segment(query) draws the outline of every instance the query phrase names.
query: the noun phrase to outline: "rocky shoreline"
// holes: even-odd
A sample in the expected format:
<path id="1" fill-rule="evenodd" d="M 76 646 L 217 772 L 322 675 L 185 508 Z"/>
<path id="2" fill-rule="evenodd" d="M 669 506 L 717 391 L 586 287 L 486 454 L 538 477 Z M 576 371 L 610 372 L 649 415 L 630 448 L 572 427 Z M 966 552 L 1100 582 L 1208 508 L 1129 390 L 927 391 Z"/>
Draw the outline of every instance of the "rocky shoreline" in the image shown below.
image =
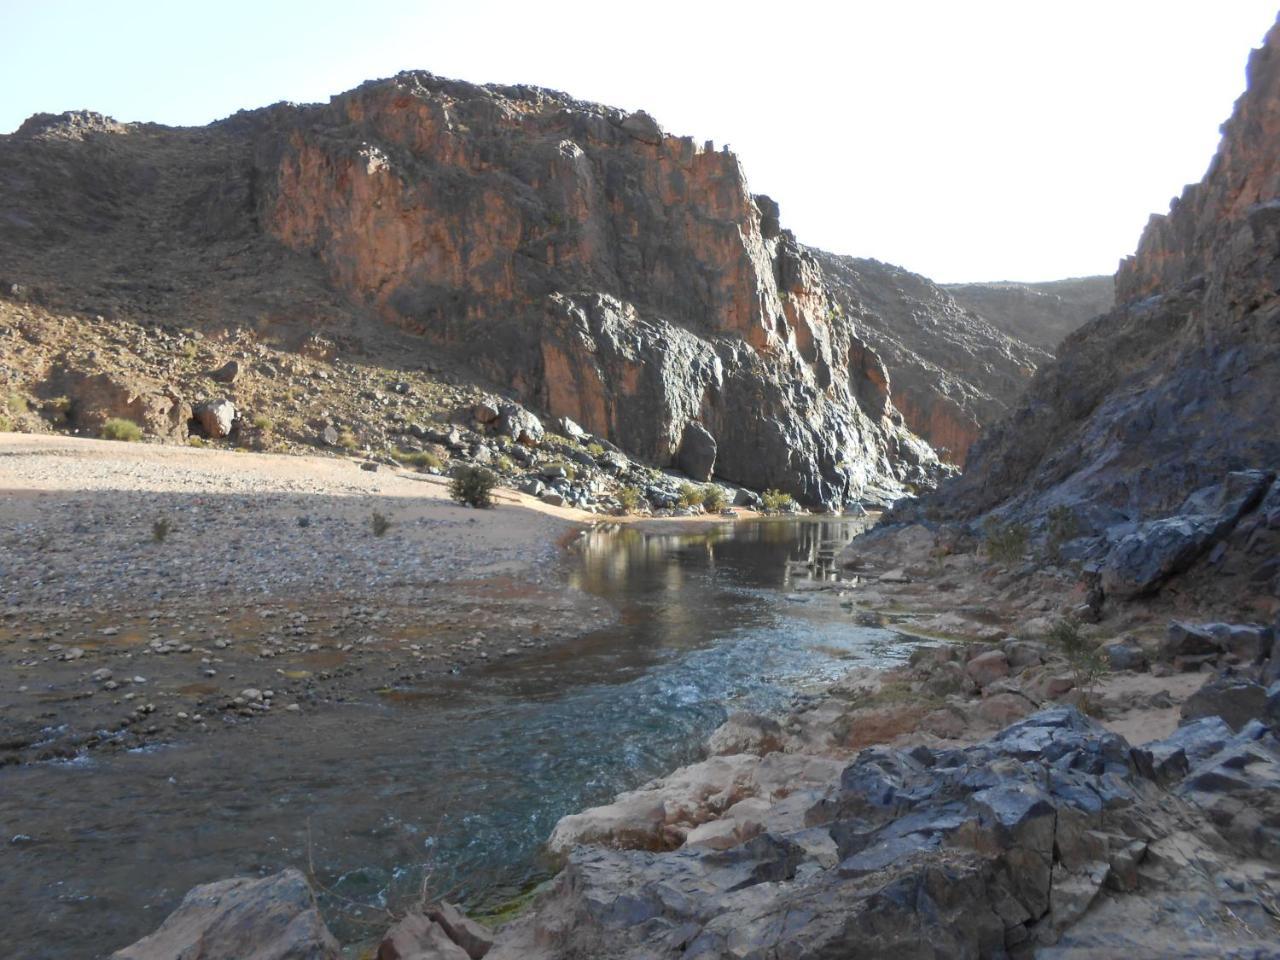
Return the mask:
<path id="1" fill-rule="evenodd" d="M 564 866 L 515 919 L 493 932 L 441 921 L 448 904 L 410 914 L 388 931 L 376 956 L 528 958 L 592 957 L 826 957 L 856 947 L 865 956 L 914 956 L 927 941 L 934 956 L 1166 957 L 1277 956 L 1279 872 L 1267 862 L 1280 842 L 1280 658 L 1269 626 L 1169 623 L 1162 637 L 1091 638 L 1112 669 L 1095 683 L 1083 683 L 1060 648 L 1010 624 L 1026 606 L 986 606 L 988 623 L 941 619 L 911 577 L 895 569 L 871 575 L 864 560 L 855 578 L 815 586 L 819 602 L 844 605 L 856 623 L 874 616 L 896 620 L 900 629 L 953 633 L 953 642 L 922 645 L 907 665 L 885 671 L 857 670 L 782 718 L 735 714 L 709 738 L 706 758 L 598 807 L 562 818 L 547 844 Z M 300 874 L 240 883 L 236 930 L 253 928 L 259 907 L 274 917 L 285 886 L 304 932 L 267 957 L 337 957 Z M 182 935 L 210 929 L 209 888 L 199 888 L 156 935 L 115 956 L 131 960 L 172 955 Z M 956 627 L 985 629 L 986 642 Z"/>

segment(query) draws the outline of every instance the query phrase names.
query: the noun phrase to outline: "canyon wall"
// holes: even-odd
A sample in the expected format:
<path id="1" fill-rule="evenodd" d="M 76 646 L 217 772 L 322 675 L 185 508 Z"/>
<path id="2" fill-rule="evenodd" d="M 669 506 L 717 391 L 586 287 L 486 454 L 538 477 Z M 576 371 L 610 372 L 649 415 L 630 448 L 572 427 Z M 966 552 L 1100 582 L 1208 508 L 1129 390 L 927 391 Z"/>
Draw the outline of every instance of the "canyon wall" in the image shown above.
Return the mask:
<path id="1" fill-rule="evenodd" d="M 977 314 L 960 306 L 947 290 L 920 275 L 877 261 L 815 251 L 836 302 L 886 364 L 892 385 L 893 400 L 910 428 L 929 442 L 943 459 L 962 467 L 982 428 L 1004 417 L 1026 386 L 1038 365 L 1048 360 L 1050 355 L 1000 331 Z M 1035 329 L 1037 315 L 1030 310 L 1021 315 L 1023 325 Z"/>
<path id="2" fill-rule="evenodd" d="M 1001 515 L 1035 521 L 1053 506 L 1070 506 L 1089 530 L 1122 529 L 1124 523 L 1173 513 L 1192 492 L 1219 482 L 1230 471 L 1274 469 L 1280 462 L 1280 433 L 1274 428 L 1280 378 L 1280 28 L 1274 28 L 1249 60 L 1248 87 L 1223 130 L 1222 142 L 1202 182 L 1188 187 L 1167 215 L 1152 217 L 1133 256 L 1122 262 L 1116 284 L 1118 307 L 1067 336 L 1055 361 L 1041 367 L 1015 413 L 988 432 L 971 452 L 968 471 L 920 507 L 920 513 L 938 518 L 970 518 L 998 508 Z"/>
<path id="3" fill-rule="evenodd" d="M 1012 337 L 1039 349 L 1053 354 L 1064 338 L 1087 321 L 1111 310 L 1115 305 L 1115 281 L 1112 275 L 1030 283 L 1010 282 L 964 283 L 940 285 L 961 306 L 976 313 L 993 326 Z"/>

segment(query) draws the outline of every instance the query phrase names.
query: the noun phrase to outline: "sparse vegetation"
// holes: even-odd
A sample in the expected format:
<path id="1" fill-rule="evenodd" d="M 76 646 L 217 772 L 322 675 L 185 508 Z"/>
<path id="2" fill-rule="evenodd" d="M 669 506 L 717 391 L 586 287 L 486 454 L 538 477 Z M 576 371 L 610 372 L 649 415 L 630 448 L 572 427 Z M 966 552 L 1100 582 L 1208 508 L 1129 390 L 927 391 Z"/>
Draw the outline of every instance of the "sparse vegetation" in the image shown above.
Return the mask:
<path id="1" fill-rule="evenodd" d="M 172 523 L 168 518 L 162 517 L 153 521 L 152 528 L 152 538 L 155 543 L 163 543 L 174 528 Z"/>
<path id="2" fill-rule="evenodd" d="M 718 512 L 724 509 L 727 504 L 727 500 L 723 488 L 715 484 L 710 484 L 704 490 L 702 503 L 705 509 L 710 512 Z"/>
<path id="3" fill-rule="evenodd" d="M 199 352 L 195 342 L 188 341 L 182 344 L 181 351 L 182 356 L 188 360 L 194 360 Z"/>
<path id="4" fill-rule="evenodd" d="M 450 495 L 455 501 L 477 508 L 489 508 L 493 506 L 492 492 L 497 483 L 497 476 L 491 471 L 485 468 L 476 466 L 462 466 L 455 472 L 450 487 Z"/>
<path id="5" fill-rule="evenodd" d="M 382 537 L 387 533 L 391 526 L 391 520 L 384 514 L 378 511 L 373 511 L 371 518 L 371 528 L 375 537 Z"/>
<path id="6" fill-rule="evenodd" d="M 586 446 L 586 450 L 593 458 L 598 458 L 604 455 L 606 451 L 604 447 L 597 442 L 592 442 Z"/>
<path id="7" fill-rule="evenodd" d="M 28 411 L 29 407 L 27 399 L 23 394 L 16 391 L 11 391 L 6 395 L 3 406 L 0 410 L 0 431 L 9 431 L 14 430 L 20 417 Z"/>
<path id="8" fill-rule="evenodd" d="M 616 498 L 623 509 L 628 513 L 634 512 L 643 498 L 639 487 L 627 485 L 620 488 L 616 494 Z"/>
<path id="9" fill-rule="evenodd" d="M 1005 565 L 1011 565 L 1021 560 L 1025 554 L 1030 532 L 1025 525 L 1017 523 L 1002 523 L 994 517 L 989 517 L 984 525 L 985 549 L 987 555 L 993 562 Z"/>
<path id="10" fill-rule="evenodd" d="M 353 432 L 349 428 L 345 428 L 338 434 L 338 446 L 349 451 L 355 450 L 359 445 L 359 441 Z"/>
<path id="11" fill-rule="evenodd" d="M 1047 516 L 1047 530 L 1046 551 L 1047 559 L 1054 563 L 1061 562 L 1061 549 L 1063 545 L 1076 537 L 1079 532 L 1079 525 L 1074 511 L 1068 505 L 1061 505 L 1050 510 Z"/>
<path id="12" fill-rule="evenodd" d="M 504 454 L 499 454 L 493 461 L 495 469 L 503 473 L 512 473 L 516 470 L 513 460 L 508 456 Z"/>
<path id="13" fill-rule="evenodd" d="M 1091 701 L 1098 681 L 1107 671 L 1107 663 L 1096 644 L 1082 634 L 1078 623 L 1074 619 L 1064 618 L 1055 621 L 1044 636 L 1047 642 L 1061 651 L 1066 658 L 1071 669 L 1075 686 L 1081 695 L 1081 709 L 1087 713 L 1091 712 Z"/>
<path id="14" fill-rule="evenodd" d="M 443 469 L 444 461 L 437 455 L 430 451 L 408 451 L 396 448 L 390 452 L 393 459 L 404 465 L 416 467 L 420 469 Z"/>
<path id="15" fill-rule="evenodd" d="M 553 471 L 558 468 L 564 470 L 566 478 L 572 482 L 577 477 L 577 469 L 574 464 L 566 461 L 555 461 L 547 465 L 548 471 Z"/>
<path id="16" fill-rule="evenodd" d="M 253 427 L 265 434 L 270 433 L 274 430 L 275 424 L 273 419 L 264 415 L 259 414 L 252 418 L 252 423 Z"/>
<path id="17" fill-rule="evenodd" d="M 793 496 L 772 487 L 761 494 L 761 498 L 764 509 L 769 512 L 777 512 L 788 511 L 794 508 L 795 501 Z"/>
<path id="18" fill-rule="evenodd" d="M 680 506 L 685 508 L 702 505 L 704 498 L 704 494 L 701 488 L 689 482 L 683 482 L 679 488 L 678 494 Z"/>
<path id="19" fill-rule="evenodd" d="M 101 431 L 101 435 L 104 439 L 128 442 L 135 442 L 142 439 L 143 431 L 139 425 L 132 421 L 121 418 L 110 418 L 104 424 Z"/>
<path id="20" fill-rule="evenodd" d="M 187 442 L 188 446 L 200 448 L 207 446 L 203 437 L 193 435 L 188 438 Z"/>

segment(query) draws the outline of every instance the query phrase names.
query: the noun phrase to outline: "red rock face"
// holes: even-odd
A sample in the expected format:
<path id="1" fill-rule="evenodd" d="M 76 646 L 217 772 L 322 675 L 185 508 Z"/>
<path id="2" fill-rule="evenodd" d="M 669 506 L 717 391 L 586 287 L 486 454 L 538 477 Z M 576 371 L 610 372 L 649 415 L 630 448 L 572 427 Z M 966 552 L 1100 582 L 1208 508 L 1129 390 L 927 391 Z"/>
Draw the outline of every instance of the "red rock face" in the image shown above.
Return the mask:
<path id="1" fill-rule="evenodd" d="M 395 324 L 470 353 L 477 367 L 554 415 L 569 415 L 591 430 L 659 463 L 672 460 L 688 421 L 700 421 L 718 441 L 717 474 L 748 485 L 778 487 L 822 503 L 904 481 L 928 484 L 929 456 L 899 437 L 904 429 L 891 404 L 883 365 L 836 314 L 818 264 L 778 225 L 776 204 L 750 194 L 736 156 L 663 133 L 644 113 L 630 115 L 538 89 L 482 87 L 411 73 L 360 87 L 322 108 L 273 108 L 258 137 L 259 223 L 288 247 L 318 256 L 336 284 Z"/>

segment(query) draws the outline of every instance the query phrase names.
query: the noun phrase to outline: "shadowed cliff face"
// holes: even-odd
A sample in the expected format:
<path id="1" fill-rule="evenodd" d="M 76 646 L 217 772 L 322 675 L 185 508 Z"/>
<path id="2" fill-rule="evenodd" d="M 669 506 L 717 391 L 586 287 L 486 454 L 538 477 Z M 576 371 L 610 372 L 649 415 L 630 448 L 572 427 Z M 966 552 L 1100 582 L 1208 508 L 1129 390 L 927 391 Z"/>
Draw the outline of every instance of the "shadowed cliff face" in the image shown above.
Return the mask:
<path id="1" fill-rule="evenodd" d="M 360 87 L 319 108 L 272 108 L 259 136 L 256 163 L 259 219 L 287 247 L 316 255 L 339 287 L 392 322 L 440 342 L 471 348 L 478 367 L 535 406 L 569 417 L 641 456 L 666 464 L 678 456 L 688 423 L 698 421 L 716 442 L 715 474 L 752 487 L 780 487 L 816 504 L 894 492 L 902 482 L 928 484 L 937 464 L 930 450 L 905 430 L 889 399 L 884 366 L 835 309 L 816 262 L 778 223 L 778 207 L 767 198 L 752 198 L 735 156 L 665 134 L 643 113 L 629 114 L 533 88 L 479 86 L 410 73 Z"/>
<path id="2" fill-rule="evenodd" d="M 909 485 L 929 488 L 941 468 L 929 447 L 909 432 L 889 399 L 889 377 L 879 357 L 835 309 L 816 260 L 780 227 L 777 204 L 750 194 L 736 156 L 663 133 L 646 113 L 629 114 L 536 88 L 479 86 L 410 73 L 364 85 L 317 107 L 282 104 L 191 130 L 118 123 L 89 113 L 38 117 L 0 142 L 0 166 L 16 173 L 0 183 L 0 212 L 16 225 L 10 243 L 0 237 L 7 279 L 57 293 L 61 302 L 176 319 L 324 321 L 328 335 L 375 318 L 421 336 L 543 413 L 571 416 L 587 429 L 658 465 L 683 462 L 681 447 L 695 441 L 719 477 L 756 488 L 779 487 L 812 504 L 892 500 Z"/>
<path id="3" fill-rule="evenodd" d="M 838 306 L 856 325 L 885 363 L 891 379 L 894 405 L 901 411 L 908 426 L 931 444 L 943 459 L 962 467 L 982 427 L 1003 417 L 1028 383 L 1037 366 L 1049 359 L 1049 355 L 1001 332 L 972 311 L 962 308 L 946 290 L 924 277 L 876 260 L 839 256 L 815 250 Z M 1023 324 L 1034 328 L 1036 318 L 1024 314 Z"/>
<path id="4" fill-rule="evenodd" d="M 968 471 L 921 507 L 938 517 L 969 518 L 1000 506 L 1008 515 L 1034 519 L 1056 504 L 1072 505 L 1090 528 L 1171 513 L 1192 491 L 1221 481 L 1227 471 L 1274 468 L 1280 461 L 1280 433 L 1275 428 L 1280 366 L 1280 29 L 1274 27 L 1249 62 L 1248 87 L 1225 126 L 1221 145 L 1202 182 L 1189 187 L 1167 215 L 1151 218 L 1134 256 L 1123 261 L 1117 279 L 1118 307 L 1071 334 L 1062 344 L 1056 361 L 1041 368 L 1015 414 L 985 435 L 972 452 Z"/>

